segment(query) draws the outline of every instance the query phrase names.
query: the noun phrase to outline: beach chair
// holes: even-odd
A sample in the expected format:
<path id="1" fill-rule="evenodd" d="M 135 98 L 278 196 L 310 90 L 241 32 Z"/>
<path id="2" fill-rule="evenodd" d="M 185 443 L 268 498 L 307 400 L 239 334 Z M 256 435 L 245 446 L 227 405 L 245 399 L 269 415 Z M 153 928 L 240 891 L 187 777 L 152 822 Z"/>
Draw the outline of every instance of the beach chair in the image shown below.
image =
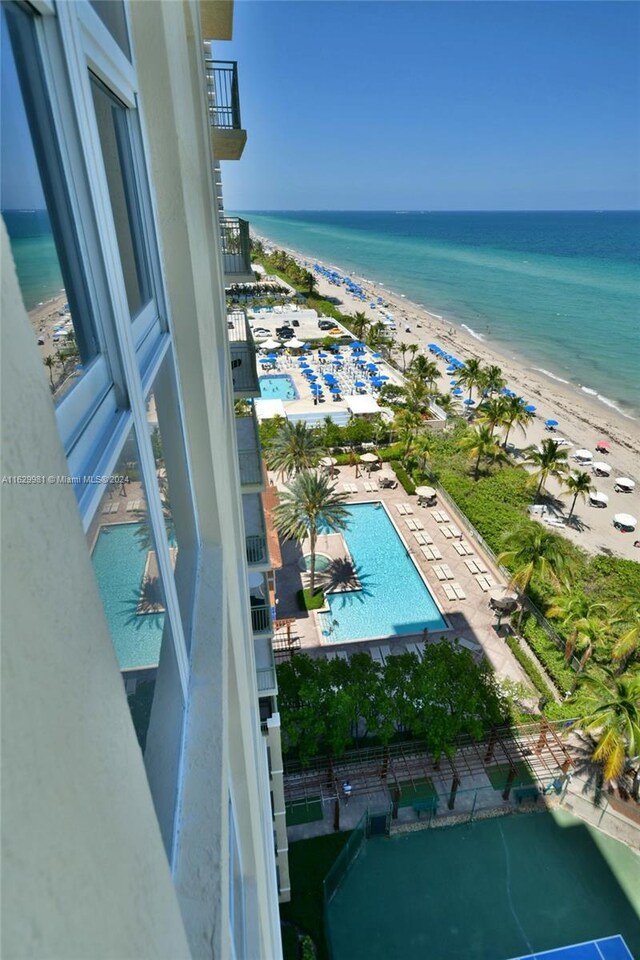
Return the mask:
<path id="1" fill-rule="evenodd" d="M 454 524 L 451 524 L 450 527 L 449 527 L 454 536 L 459 538 L 461 536 L 461 532 L 459 528 Z"/>
<path id="2" fill-rule="evenodd" d="M 466 600 L 466 595 L 463 590 L 461 586 L 456 582 L 451 584 L 455 592 L 456 598 L 460 600 Z"/>
<path id="3" fill-rule="evenodd" d="M 423 530 L 424 526 L 421 520 L 419 519 L 415 519 L 414 521 L 416 530 Z"/>
<path id="4" fill-rule="evenodd" d="M 438 524 L 442 522 L 441 517 L 440 510 L 430 512 L 432 517 Z"/>
<path id="5" fill-rule="evenodd" d="M 434 545 L 434 546 L 431 547 L 432 555 L 433 559 L 437 560 L 441 560 L 442 559 L 442 555 L 438 547 Z"/>
<path id="6" fill-rule="evenodd" d="M 381 645 L 379 649 L 384 663 L 391 655 L 391 648 L 387 645 Z"/>
<path id="7" fill-rule="evenodd" d="M 448 580 L 452 580 L 454 579 L 454 575 L 448 565 L 442 565 L 441 569 L 446 576 Z"/>
<path id="8" fill-rule="evenodd" d="M 453 539 L 453 535 L 449 527 L 447 526 L 441 526 L 440 529 L 444 537 L 448 540 L 449 540 Z"/>
<path id="9" fill-rule="evenodd" d="M 382 666 L 384 666 L 385 661 L 384 660 L 381 652 L 379 648 L 376 647 L 369 650 L 372 660 Z"/>
<path id="10" fill-rule="evenodd" d="M 489 575 L 484 577 L 484 579 L 488 589 L 492 589 L 496 586 L 496 582 L 492 576 Z"/>
<path id="11" fill-rule="evenodd" d="M 405 645 L 407 652 L 415 654 L 419 660 L 422 659 L 422 651 L 420 647 L 417 643 L 413 642 L 406 642 Z"/>
<path id="12" fill-rule="evenodd" d="M 358 492 L 358 487 L 356 483 L 351 483 L 350 486 L 350 492 L 354 494 Z"/>
<path id="13" fill-rule="evenodd" d="M 454 542 L 453 546 L 460 557 L 466 556 L 466 550 L 463 545 L 459 542 Z"/>
<path id="14" fill-rule="evenodd" d="M 463 562 L 471 574 L 475 574 L 480 572 L 478 568 L 475 560 L 471 559 L 467 559 Z"/>
<path id="15" fill-rule="evenodd" d="M 429 561 L 434 559 L 432 552 L 432 548 L 429 546 L 420 546 L 420 550 L 425 559 Z"/>
<path id="16" fill-rule="evenodd" d="M 485 593 L 490 589 L 486 585 L 484 576 L 478 576 L 475 581 L 480 589 Z"/>
<path id="17" fill-rule="evenodd" d="M 442 582 L 448 579 L 445 573 L 440 565 L 434 565 L 432 568 L 438 580 Z"/>
<path id="18" fill-rule="evenodd" d="M 427 544 L 427 541 L 424 536 L 425 535 L 420 532 L 414 532 L 414 537 L 417 542 L 420 546 Z"/>
<path id="19" fill-rule="evenodd" d="M 444 593 L 448 600 L 452 601 L 457 599 L 455 591 L 451 584 L 445 583 L 443 586 Z"/>
<path id="20" fill-rule="evenodd" d="M 417 529 L 415 520 L 410 518 L 405 518 L 405 522 L 407 526 L 410 531 L 414 531 Z"/>
<path id="21" fill-rule="evenodd" d="M 326 655 L 326 659 L 332 661 L 336 659 L 338 654 L 334 651 L 327 651 Z"/>
<path id="22" fill-rule="evenodd" d="M 336 657 L 341 660 L 348 661 L 349 657 L 346 651 L 337 651 L 336 653 Z"/>
<path id="23" fill-rule="evenodd" d="M 482 574 L 486 574 L 489 572 L 487 567 L 485 563 L 481 559 L 477 559 L 476 561 L 477 572 Z"/>
<path id="24" fill-rule="evenodd" d="M 473 652 L 480 652 L 482 649 L 481 645 L 474 641 L 464 637 L 456 637 L 456 643 L 465 648 Z"/>
<path id="25" fill-rule="evenodd" d="M 371 482 L 365 480 L 364 484 L 364 488 L 366 492 L 371 493 L 375 492 L 376 488 L 375 487 Z"/>
<path id="26" fill-rule="evenodd" d="M 351 493 L 351 484 L 345 481 L 342 485 L 345 493 Z"/>
<path id="27" fill-rule="evenodd" d="M 466 553 L 467 556 L 471 556 L 473 553 L 473 549 L 468 542 L 464 539 L 460 541 L 459 540 L 460 545 L 465 549 Z"/>
<path id="28" fill-rule="evenodd" d="M 446 524 L 450 524 L 451 522 L 450 518 L 448 516 L 444 511 L 440 511 L 441 522 Z"/>
<path id="29" fill-rule="evenodd" d="M 406 503 L 402 504 L 404 505 L 405 509 L 407 515 L 412 515 L 414 512 L 410 503 Z"/>
<path id="30" fill-rule="evenodd" d="M 396 508 L 398 512 L 401 516 L 405 516 L 406 514 L 406 509 L 404 504 L 400 503 L 401 504 L 396 504 Z"/>

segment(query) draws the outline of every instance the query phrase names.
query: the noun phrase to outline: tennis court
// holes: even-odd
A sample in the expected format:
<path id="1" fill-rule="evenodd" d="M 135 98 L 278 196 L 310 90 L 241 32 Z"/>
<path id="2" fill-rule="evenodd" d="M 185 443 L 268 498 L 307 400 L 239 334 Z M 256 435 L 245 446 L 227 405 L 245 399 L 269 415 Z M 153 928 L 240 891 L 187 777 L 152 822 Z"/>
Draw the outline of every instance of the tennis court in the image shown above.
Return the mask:
<path id="1" fill-rule="evenodd" d="M 326 917 L 333 960 L 400 958 L 407 960 L 429 957 L 445 960 L 505 960 L 551 951 L 573 944 L 623 935 L 632 955 L 640 957 L 640 858 L 622 844 L 605 836 L 562 810 L 502 817 L 367 841 L 327 906 Z M 552 952 L 548 960 L 560 960 Z M 562 960 L 574 960 L 569 953 Z"/>

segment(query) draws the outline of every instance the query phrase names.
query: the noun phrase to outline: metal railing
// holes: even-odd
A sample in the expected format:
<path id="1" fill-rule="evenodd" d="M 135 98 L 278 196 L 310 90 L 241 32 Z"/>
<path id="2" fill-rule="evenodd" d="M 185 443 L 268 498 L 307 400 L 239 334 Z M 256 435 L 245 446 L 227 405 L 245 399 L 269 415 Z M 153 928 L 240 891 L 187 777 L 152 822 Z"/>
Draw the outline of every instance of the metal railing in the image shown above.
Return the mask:
<path id="1" fill-rule="evenodd" d="M 207 94 L 208 100 L 209 122 L 214 128 L 228 130 L 241 129 L 240 105 L 237 66 L 237 61 L 215 61 L 207 57 L 205 64 Z"/>
<path id="2" fill-rule="evenodd" d="M 249 223 L 241 218 L 222 216 L 220 220 L 222 254 L 224 272 L 226 276 L 251 274 L 251 259 Z"/>
<path id="3" fill-rule="evenodd" d="M 269 690 L 273 690 L 277 689 L 276 672 L 274 667 L 268 667 L 264 668 L 256 668 L 257 682 L 257 688 L 259 693 Z M 264 724 L 265 729 L 264 732 L 268 732 L 268 725 L 266 720 Z"/>
<path id="4" fill-rule="evenodd" d="M 262 484 L 264 480 L 261 459 L 259 452 L 253 448 L 249 450 L 239 450 L 238 455 L 241 485 L 253 485 Z"/>
<path id="5" fill-rule="evenodd" d="M 245 537 L 246 555 L 248 564 L 255 564 L 265 562 L 268 558 L 266 535 L 260 534 L 258 535 L 250 535 Z"/>
<path id="6" fill-rule="evenodd" d="M 252 628 L 255 633 L 264 633 L 270 631 L 272 627 L 271 610 L 268 604 L 251 605 L 251 614 Z M 268 670 L 273 668 L 264 668 Z"/>

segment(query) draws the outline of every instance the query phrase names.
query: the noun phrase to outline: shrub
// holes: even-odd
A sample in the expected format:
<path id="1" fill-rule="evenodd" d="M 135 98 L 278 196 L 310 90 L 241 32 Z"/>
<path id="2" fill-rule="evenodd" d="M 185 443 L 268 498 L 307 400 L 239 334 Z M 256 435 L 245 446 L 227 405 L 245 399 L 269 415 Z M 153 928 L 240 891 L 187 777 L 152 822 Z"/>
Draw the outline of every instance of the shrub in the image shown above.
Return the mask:
<path id="1" fill-rule="evenodd" d="M 296 595 L 299 609 L 308 611 L 320 609 L 324 604 L 325 600 L 323 590 L 316 590 L 315 594 L 311 594 L 311 592 L 307 587 L 298 591 Z"/>
<path id="2" fill-rule="evenodd" d="M 403 467 L 397 462 L 394 466 L 395 473 L 399 481 L 408 495 L 412 495 L 416 493 L 416 488 L 413 482 Z"/>
<path id="3" fill-rule="evenodd" d="M 506 638 L 506 643 L 518 662 L 525 672 L 537 691 L 543 696 L 548 697 L 550 693 L 549 688 L 536 664 L 532 660 L 522 649 L 516 637 L 509 635 Z"/>
<path id="4" fill-rule="evenodd" d="M 522 635 L 543 665 L 548 674 L 560 691 L 567 693 L 572 690 L 576 682 L 576 673 L 565 663 L 564 652 L 557 647 L 533 616 L 527 616 L 523 623 Z"/>

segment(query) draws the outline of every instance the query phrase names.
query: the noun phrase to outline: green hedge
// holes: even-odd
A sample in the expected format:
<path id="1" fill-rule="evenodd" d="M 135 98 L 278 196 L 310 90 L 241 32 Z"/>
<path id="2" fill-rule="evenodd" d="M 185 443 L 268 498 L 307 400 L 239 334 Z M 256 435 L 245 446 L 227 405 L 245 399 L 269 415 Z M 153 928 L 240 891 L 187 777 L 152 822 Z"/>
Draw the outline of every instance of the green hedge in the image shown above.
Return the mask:
<path id="1" fill-rule="evenodd" d="M 564 652 L 556 647 L 545 631 L 537 622 L 534 616 L 529 616 L 524 619 L 522 634 L 524 639 L 534 652 L 555 684 L 561 692 L 568 693 L 574 688 L 576 681 L 576 674 L 566 662 L 564 656 Z"/>
<path id="2" fill-rule="evenodd" d="M 525 672 L 537 691 L 543 696 L 548 697 L 550 693 L 549 688 L 536 664 L 531 659 L 522 649 L 516 638 L 509 634 L 506 638 L 506 643 L 518 662 Z"/>
<path id="3" fill-rule="evenodd" d="M 313 596 L 308 588 L 298 590 L 296 595 L 299 609 L 308 611 L 320 609 L 324 605 L 325 599 L 324 594 L 322 590 L 317 590 Z"/>
<path id="4" fill-rule="evenodd" d="M 412 495 L 416 493 L 416 488 L 413 482 L 403 467 L 398 462 L 394 466 L 394 471 L 399 481 L 408 495 Z"/>

